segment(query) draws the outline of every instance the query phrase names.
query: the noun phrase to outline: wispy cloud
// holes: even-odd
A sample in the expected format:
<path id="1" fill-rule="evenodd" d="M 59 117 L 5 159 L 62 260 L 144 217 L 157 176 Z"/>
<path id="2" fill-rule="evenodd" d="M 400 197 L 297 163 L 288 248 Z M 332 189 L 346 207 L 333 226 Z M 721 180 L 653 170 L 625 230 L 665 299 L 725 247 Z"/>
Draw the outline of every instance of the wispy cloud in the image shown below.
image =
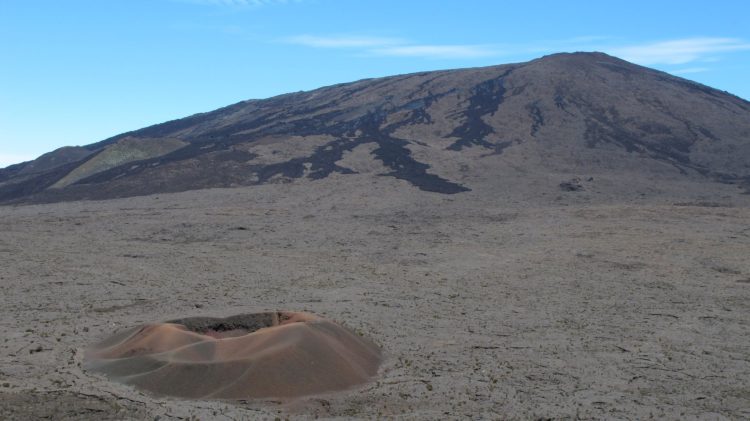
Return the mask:
<path id="1" fill-rule="evenodd" d="M 177 2 L 216 6 L 237 7 L 257 7 L 266 5 L 292 3 L 302 1 L 300 0 L 171 0 Z"/>
<path id="2" fill-rule="evenodd" d="M 405 41 L 394 38 L 373 37 L 351 36 L 324 36 L 302 35 L 289 37 L 282 40 L 288 43 L 317 48 L 363 48 L 382 47 L 392 45 L 403 44 Z"/>
<path id="3" fill-rule="evenodd" d="M 627 43 L 620 39 L 604 36 L 585 36 L 556 40 L 550 40 L 520 44 L 426 44 L 398 38 L 392 38 L 344 35 L 322 36 L 305 34 L 286 38 L 282 42 L 314 48 L 341 49 L 355 50 L 360 56 L 379 56 L 448 59 L 468 59 L 504 56 L 515 56 L 519 58 L 564 51 L 601 51 L 641 65 L 679 66 L 694 63 L 693 67 L 688 67 L 674 71 L 681 73 L 698 73 L 711 70 L 698 64 L 721 60 L 722 56 L 728 53 L 750 50 L 750 43 L 739 38 L 715 37 L 693 37 L 641 43 Z"/>
<path id="4" fill-rule="evenodd" d="M 687 68 L 679 69 L 671 71 L 671 73 L 676 74 L 688 74 L 701 73 L 706 72 L 710 70 L 710 68 L 704 67 L 690 67 L 692 68 Z"/>
<path id="5" fill-rule="evenodd" d="M 438 58 L 442 59 L 477 58 L 498 55 L 498 51 L 489 46 L 484 45 L 424 44 L 411 42 L 407 40 L 395 38 L 352 36 L 347 35 L 329 36 L 299 35 L 283 39 L 282 42 L 316 48 L 345 49 L 355 49 L 360 53 L 368 55 L 403 57 Z"/>
<path id="6" fill-rule="evenodd" d="M 441 58 L 446 59 L 475 58 L 494 56 L 498 54 L 498 52 L 489 47 L 478 45 L 407 45 L 403 46 L 397 46 L 372 49 L 370 52 L 377 55 L 403 57 Z"/>
<path id="7" fill-rule="evenodd" d="M 711 55 L 722 53 L 750 50 L 750 44 L 736 38 L 705 38 L 688 38 L 649 43 L 618 47 L 609 47 L 605 51 L 629 61 L 644 65 L 656 65 L 660 64 L 675 65 L 690 63 L 706 59 Z"/>

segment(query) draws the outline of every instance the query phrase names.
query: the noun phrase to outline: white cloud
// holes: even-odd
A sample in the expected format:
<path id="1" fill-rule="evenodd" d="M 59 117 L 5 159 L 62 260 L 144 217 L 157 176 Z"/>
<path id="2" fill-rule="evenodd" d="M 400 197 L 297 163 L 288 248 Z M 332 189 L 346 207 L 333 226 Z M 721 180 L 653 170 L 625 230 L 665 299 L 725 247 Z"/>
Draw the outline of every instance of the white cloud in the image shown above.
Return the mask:
<path id="1" fill-rule="evenodd" d="M 703 67 L 693 67 L 689 68 L 680 69 L 676 70 L 670 72 L 676 74 L 687 74 L 700 73 L 705 72 L 710 70 L 709 68 Z"/>
<path id="2" fill-rule="evenodd" d="M 0 152 L 0 168 L 4 168 L 11 165 L 23 162 L 32 160 L 37 157 L 29 154 L 24 154 L 4 153 Z"/>
<path id="3" fill-rule="evenodd" d="M 255 7 L 274 4 L 281 4 L 301 1 L 299 0 L 171 0 L 173 1 L 205 5 L 236 7 Z"/>
<path id="4" fill-rule="evenodd" d="M 351 48 L 374 47 L 381 47 L 390 45 L 401 44 L 403 40 L 392 38 L 371 37 L 349 36 L 326 36 L 300 35 L 284 39 L 283 42 L 317 48 Z"/>
<path id="5" fill-rule="evenodd" d="M 687 38 L 635 45 L 605 48 L 607 52 L 629 61 L 644 65 L 653 65 L 660 64 L 673 65 L 684 64 L 702 60 L 709 59 L 707 56 L 719 53 L 733 52 L 745 50 L 750 50 L 750 44 L 735 38 Z"/>
<path id="6" fill-rule="evenodd" d="M 403 46 L 397 46 L 372 49 L 370 52 L 377 55 L 403 57 L 441 58 L 445 59 L 476 58 L 493 56 L 499 53 L 483 45 L 405 45 Z"/>
<path id="7" fill-rule="evenodd" d="M 316 48 L 345 49 L 358 49 L 362 54 L 370 55 L 402 57 L 440 58 L 445 59 L 476 58 L 496 55 L 499 53 L 486 45 L 457 45 L 447 44 L 443 45 L 421 44 L 410 42 L 406 40 L 395 38 L 356 36 L 343 35 L 339 36 L 329 36 L 299 35 L 283 39 L 282 42 Z"/>
<path id="8" fill-rule="evenodd" d="M 356 49 L 360 55 L 452 59 L 466 59 L 510 55 L 523 56 L 552 53 L 563 51 L 602 51 L 635 63 L 648 66 L 657 65 L 673 66 L 694 63 L 705 63 L 719 61 L 723 54 L 750 50 L 750 43 L 737 38 L 715 37 L 693 37 L 635 44 L 627 44 L 615 38 L 603 36 L 586 36 L 524 44 L 426 44 L 395 38 L 390 38 L 342 35 L 338 36 L 319 36 L 306 34 L 285 38 L 283 42 L 315 48 L 344 49 Z M 678 71 L 685 73 L 696 73 L 710 70 L 704 67 L 689 67 Z"/>

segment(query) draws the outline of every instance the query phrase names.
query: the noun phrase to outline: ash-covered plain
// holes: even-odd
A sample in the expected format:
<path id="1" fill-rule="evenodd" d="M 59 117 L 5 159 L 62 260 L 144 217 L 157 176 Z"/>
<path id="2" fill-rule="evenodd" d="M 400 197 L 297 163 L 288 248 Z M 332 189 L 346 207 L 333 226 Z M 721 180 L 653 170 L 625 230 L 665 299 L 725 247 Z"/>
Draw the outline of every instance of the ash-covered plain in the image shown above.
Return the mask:
<path id="1" fill-rule="evenodd" d="M 750 194 L 750 103 L 726 93 L 601 54 L 564 54 L 519 64 L 374 79 L 240 104 L 129 133 L 92 145 L 64 149 L 0 172 L 0 330 L 0 419 L 113 419 L 393 418 L 422 419 L 750 419 Z M 292 398 L 213 399 L 164 397 L 86 370 L 86 349 L 121 330 L 161 321 L 279 311 L 314 313 L 374 342 L 384 358 L 372 380 L 341 390 Z"/>

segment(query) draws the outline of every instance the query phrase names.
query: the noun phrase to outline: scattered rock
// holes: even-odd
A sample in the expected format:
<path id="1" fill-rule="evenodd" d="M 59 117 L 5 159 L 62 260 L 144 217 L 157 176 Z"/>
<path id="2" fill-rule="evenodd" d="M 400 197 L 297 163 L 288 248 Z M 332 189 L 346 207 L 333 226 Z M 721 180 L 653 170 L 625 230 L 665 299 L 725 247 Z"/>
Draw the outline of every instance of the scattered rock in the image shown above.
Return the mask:
<path id="1" fill-rule="evenodd" d="M 559 184 L 560 189 L 564 191 L 570 192 L 579 191 L 584 191 L 585 189 L 581 183 L 581 179 L 576 177 L 568 181 L 563 182 Z"/>

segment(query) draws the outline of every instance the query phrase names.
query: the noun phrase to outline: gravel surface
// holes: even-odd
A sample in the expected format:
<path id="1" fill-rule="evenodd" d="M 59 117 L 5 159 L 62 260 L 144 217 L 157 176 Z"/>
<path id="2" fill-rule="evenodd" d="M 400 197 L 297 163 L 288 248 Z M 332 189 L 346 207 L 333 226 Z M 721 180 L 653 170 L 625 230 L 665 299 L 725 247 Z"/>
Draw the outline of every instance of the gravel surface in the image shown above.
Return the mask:
<path id="1" fill-rule="evenodd" d="M 200 191 L 97 202 L 79 202 L 0 208 L 0 329 L 0 419 L 200 419 L 393 417 L 423 419 L 479 418 L 522 419 L 567 418 L 596 419 L 742 419 L 750 416 L 750 211 L 745 195 L 727 200 L 710 196 L 617 201 L 592 194 L 581 204 L 579 192 L 565 192 L 562 199 L 523 199 L 522 192 L 491 196 L 480 189 L 452 197 L 419 191 L 394 178 L 348 176 L 346 185 L 335 176 L 323 181 Z M 199 316 L 222 316 L 275 310 L 308 311 L 336 321 L 375 340 L 386 355 L 378 377 L 364 386 L 342 393 L 291 400 L 225 401 L 184 400 L 154 396 L 82 370 L 83 349 L 118 331 L 144 323 Z"/>

